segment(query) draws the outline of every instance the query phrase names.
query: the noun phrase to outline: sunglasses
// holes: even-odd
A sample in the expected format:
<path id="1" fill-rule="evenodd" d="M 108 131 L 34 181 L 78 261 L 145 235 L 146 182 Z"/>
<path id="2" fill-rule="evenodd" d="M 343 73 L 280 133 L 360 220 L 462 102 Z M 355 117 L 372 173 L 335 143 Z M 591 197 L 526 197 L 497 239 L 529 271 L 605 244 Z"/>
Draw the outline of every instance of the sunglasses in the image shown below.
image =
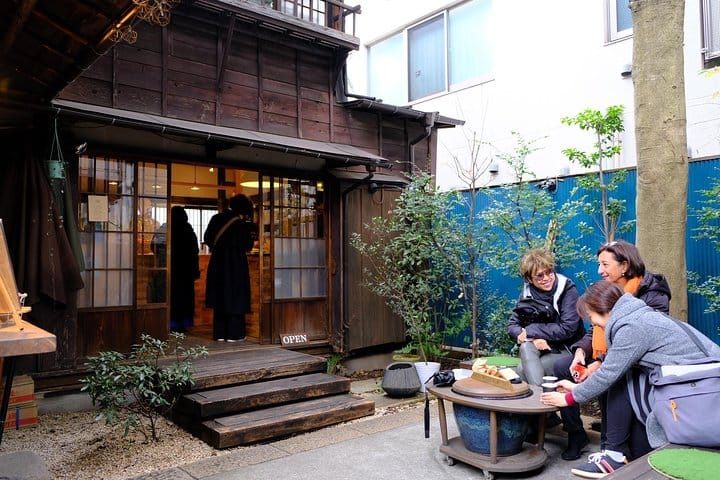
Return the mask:
<path id="1" fill-rule="evenodd" d="M 538 281 L 540 281 L 544 279 L 544 277 L 552 277 L 555 273 L 553 269 L 548 269 L 546 270 L 538 273 L 532 276 L 533 280 Z"/>

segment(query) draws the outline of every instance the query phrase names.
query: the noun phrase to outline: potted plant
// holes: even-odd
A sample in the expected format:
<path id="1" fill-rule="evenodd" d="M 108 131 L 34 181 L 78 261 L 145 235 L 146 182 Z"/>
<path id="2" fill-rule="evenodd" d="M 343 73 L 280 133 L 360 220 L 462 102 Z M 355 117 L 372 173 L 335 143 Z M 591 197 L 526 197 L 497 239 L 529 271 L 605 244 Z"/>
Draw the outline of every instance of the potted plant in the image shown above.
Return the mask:
<path id="1" fill-rule="evenodd" d="M 437 370 L 441 365 L 435 361 L 444 353 L 441 347 L 443 335 L 449 328 L 453 328 L 452 321 L 446 314 L 451 305 L 447 300 L 446 293 L 452 289 L 444 267 L 438 259 L 433 230 L 440 207 L 430 178 L 427 174 L 416 176 L 398 199 L 390 217 L 375 217 L 365 228 L 368 238 L 364 240 L 361 233 L 354 233 L 351 237 L 351 245 L 359 251 L 368 262 L 364 269 L 364 285 L 382 298 L 394 313 L 404 320 L 409 343 L 400 352 L 418 354 L 421 370 L 427 367 Z M 422 373 L 420 377 L 421 383 L 425 380 Z"/>

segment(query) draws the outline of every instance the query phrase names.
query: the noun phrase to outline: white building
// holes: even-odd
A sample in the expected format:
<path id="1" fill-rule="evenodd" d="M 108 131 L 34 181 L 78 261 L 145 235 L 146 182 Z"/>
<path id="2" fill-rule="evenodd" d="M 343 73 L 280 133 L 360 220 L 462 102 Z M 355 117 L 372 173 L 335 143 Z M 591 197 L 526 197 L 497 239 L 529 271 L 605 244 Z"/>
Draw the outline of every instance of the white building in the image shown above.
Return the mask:
<path id="1" fill-rule="evenodd" d="M 474 134 L 488 145 L 482 154 L 486 165 L 497 161 L 497 152 L 512 153 L 514 130 L 541 149 L 529 156 L 529 166 L 539 179 L 583 171 L 578 165 L 571 165 L 560 151 L 569 147 L 591 150 L 595 138 L 576 127 L 561 125 L 561 117 L 573 116 L 587 108 L 604 111 L 609 105 L 624 105 L 625 132 L 619 139 L 624 151 L 607 168 L 636 165 L 633 110 L 632 53 L 632 22 L 627 0 L 363 0 L 356 33 L 363 41 L 359 51 L 352 54 L 347 66 L 351 93 L 374 96 L 386 102 L 466 120 L 465 127 L 441 131 L 438 149 L 437 184 L 444 188 L 464 187 L 453 166 L 453 156 L 467 164 L 471 153 L 467 139 Z M 708 76 L 702 73 L 720 61 L 720 0 L 687 0 L 685 16 L 685 79 L 689 151 L 691 158 L 718 157 L 720 149 L 720 75 Z M 513 180 L 509 169 L 499 161 L 496 173 L 485 172 L 483 182 L 493 184 Z"/>

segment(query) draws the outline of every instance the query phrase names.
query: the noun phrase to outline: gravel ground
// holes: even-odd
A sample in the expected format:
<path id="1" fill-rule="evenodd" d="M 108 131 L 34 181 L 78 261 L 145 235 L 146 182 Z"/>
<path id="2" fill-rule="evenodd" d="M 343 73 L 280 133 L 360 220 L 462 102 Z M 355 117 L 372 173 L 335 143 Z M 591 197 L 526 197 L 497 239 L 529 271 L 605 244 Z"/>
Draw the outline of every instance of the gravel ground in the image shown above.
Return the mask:
<path id="1" fill-rule="evenodd" d="M 159 421 L 159 442 L 145 441 L 142 434 L 135 432 L 123 437 L 122 430 L 105 425 L 104 421 L 95 419 L 98 411 L 83 411 L 79 412 L 47 413 L 40 415 L 38 425 L 18 430 L 10 429 L 5 431 L 0 446 L 0 454 L 24 450 L 34 451 L 44 460 L 54 479 L 84 480 L 89 479 L 122 480 L 216 456 L 220 456 L 255 447 L 249 446 L 217 450 L 165 419 Z M 374 416 L 390 415 L 418 405 L 406 404 L 376 408 Z M 355 422 L 369 420 L 371 416 L 354 420 Z M 383 396 L 363 392 L 361 396 Z"/>
<path id="2" fill-rule="evenodd" d="M 38 426 L 17 430 L 5 430 L 0 450 L 3 453 L 30 449 L 42 457 L 54 478 L 61 479 L 124 479 L 162 469 L 181 465 L 204 458 L 226 454 L 237 449 L 216 450 L 163 418 L 159 424 L 160 442 L 145 442 L 142 434 L 132 433 L 123 438 L 122 430 L 118 431 L 95 419 L 96 411 L 66 413 L 41 415 Z"/>

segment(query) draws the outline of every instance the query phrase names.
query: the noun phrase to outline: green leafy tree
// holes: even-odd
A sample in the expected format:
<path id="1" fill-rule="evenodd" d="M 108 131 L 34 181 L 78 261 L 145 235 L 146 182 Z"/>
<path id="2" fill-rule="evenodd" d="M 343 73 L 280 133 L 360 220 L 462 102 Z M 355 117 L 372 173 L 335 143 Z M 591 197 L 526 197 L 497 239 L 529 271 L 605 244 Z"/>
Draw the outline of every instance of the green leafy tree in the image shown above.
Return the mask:
<path id="1" fill-rule="evenodd" d="M 404 320 L 412 348 L 416 349 L 424 361 L 443 355 L 441 345 L 444 333 L 450 334 L 459 330 L 459 326 L 452 324 L 450 313 L 457 308 L 457 299 L 447 295 L 453 288 L 446 270 L 438 259 L 434 230 L 445 211 L 445 200 L 448 194 L 438 192 L 428 174 L 417 174 L 399 197 L 389 218 L 375 217 L 364 228 L 371 235 L 366 242 L 358 231 L 351 235 L 350 243 L 368 260 L 369 266 L 364 268 L 363 284 L 383 299 L 393 312 Z"/>
<path id="2" fill-rule="evenodd" d="M 497 237 L 487 247 L 488 254 L 486 257 L 491 266 L 502 270 L 511 275 L 516 275 L 519 258 L 530 248 L 544 247 L 553 252 L 559 265 L 568 265 L 578 259 L 586 260 L 591 258 L 590 249 L 580 243 L 581 238 L 571 236 L 564 230 L 568 223 L 579 214 L 584 204 L 583 200 L 570 200 L 560 205 L 556 204 L 551 192 L 542 182 L 538 182 L 534 174 L 527 166 L 527 157 L 537 150 L 533 141 L 526 141 L 518 132 L 512 132 L 515 139 L 514 151 L 507 153 L 502 153 L 498 155 L 512 170 L 516 182 L 487 190 L 490 200 L 488 208 L 481 215 L 482 219 L 497 231 Z"/>
<path id="3" fill-rule="evenodd" d="M 464 339 L 471 349 L 473 358 L 479 356 L 479 349 L 496 350 L 495 341 L 496 337 L 488 332 L 489 323 L 481 321 L 496 311 L 501 297 L 487 287 L 487 275 L 489 266 L 485 259 L 491 246 L 496 240 L 497 234 L 482 218 L 478 202 L 486 189 L 481 183 L 482 177 L 490 166 L 492 158 L 484 153 L 484 144 L 473 130 L 466 138 L 468 147 L 469 161 L 464 163 L 454 154 L 453 163 L 458 177 L 463 183 L 466 190 L 452 192 L 443 199 L 445 210 L 444 214 L 438 218 L 433 234 L 433 239 L 439 255 L 447 266 L 448 273 L 453 277 L 458 302 L 466 320 L 459 322 L 470 328 L 470 336 Z"/>
<path id="4" fill-rule="evenodd" d="M 694 230 L 694 239 L 709 241 L 716 251 L 720 251 L 720 181 L 715 180 L 709 189 L 698 190 L 703 197 L 700 208 L 693 212 L 698 221 L 698 225 Z M 720 311 L 720 276 L 709 276 L 703 279 L 697 272 L 688 272 L 688 290 L 704 297 L 708 303 L 704 313 L 711 313 Z"/>
<path id="5" fill-rule="evenodd" d="M 605 242 L 613 241 L 616 234 L 628 231 L 634 226 L 632 221 L 621 222 L 622 215 L 626 212 L 625 200 L 612 197 L 612 192 L 616 191 L 619 185 L 623 183 L 626 177 L 626 170 L 619 170 L 609 174 L 605 170 L 603 162 L 620 154 L 621 148 L 617 140 L 618 134 L 624 131 L 624 127 L 622 118 L 624 107 L 620 105 L 608 107 L 605 113 L 597 110 L 587 109 L 572 117 L 565 117 L 561 119 L 562 124 L 578 126 L 581 130 L 591 132 L 595 137 L 594 150 L 589 152 L 573 148 L 564 149 L 563 152 L 571 162 L 578 164 L 587 169 L 596 169 L 596 173 L 584 175 L 577 179 L 577 188 L 581 188 L 599 193 L 599 202 L 589 202 L 585 204 L 584 210 L 593 219 L 600 230 Z"/>
<path id="6" fill-rule="evenodd" d="M 96 357 L 91 357 L 87 363 L 91 374 L 80 381 L 85 384 L 81 390 L 89 393 L 94 405 L 98 405 L 100 409 L 98 419 L 104 419 L 108 425 L 122 424 L 125 436 L 132 429 L 138 429 L 146 439 L 159 440 L 157 428 L 158 420 L 169 412 L 185 388 L 193 384 L 191 360 L 208 355 L 207 348 L 200 346 L 185 348 L 183 344 L 185 335 L 172 331 L 167 342 L 153 338 L 148 335 L 142 335 L 141 344 L 133 346 L 132 351 L 127 357 L 121 353 L 113 351 L 102 352 Z"/>

